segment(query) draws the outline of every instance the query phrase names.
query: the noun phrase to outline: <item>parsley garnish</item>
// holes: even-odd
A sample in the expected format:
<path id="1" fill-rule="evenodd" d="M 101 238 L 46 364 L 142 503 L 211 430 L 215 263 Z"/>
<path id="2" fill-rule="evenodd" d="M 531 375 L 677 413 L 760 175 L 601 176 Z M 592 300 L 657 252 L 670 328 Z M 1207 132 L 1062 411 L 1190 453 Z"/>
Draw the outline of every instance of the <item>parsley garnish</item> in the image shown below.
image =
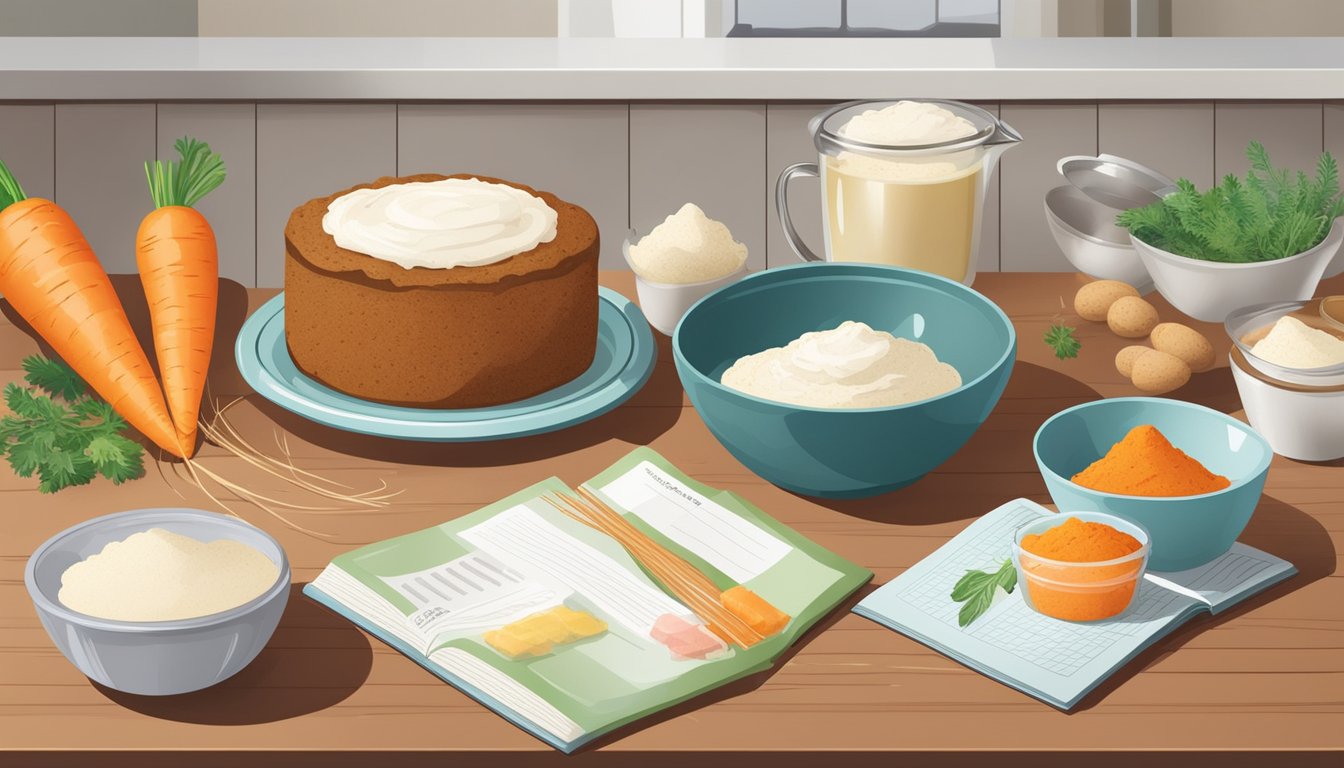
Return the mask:
<path id="1" fill-rule="evenodd" d="M 88 484 L 99 474 L 117 484 L 143 476 L 143 446 L 121 434 L 128 428 L 126 422 L 107 404 L 91 395 L 83 381 L 64 364 L 37 356 L 29 356 L 22 363 L 28 388 L 11 382 L 3 390 L 6 405 L 12 413 L 0 419 L 0 451 L 17 475 L 24 477 L 39 476 L 39 492 L 53 493 L 69 486 Z"/>
<path id="2" fill-rule="evenodd" d="M 1044 333 L 1044 342 L 1053 349 L 1055 356 L 1059 359 L 1076 358 L 1081 347 L 1081 342 L 1073 335 L 1076 329 L 1056 322 Z"/>
<path id="3" fill-rule="evenodd" d="M 951 595 L 952 601 L 964 603 L 958 615 L 959 626 L 964 628 L 981 616 L 992 604 L 996 590 L 1001 587 L 1006 593 L 1012 593 L 1017 583 L 1017 572 L 1011 559 L 1006 559 L 994 574 L 969 569 L 953 588 Z"/>
<path id="4" fill-rule="evenodd" d="M 1336 217 L 1344 213 L 1337 162 L 1329 152 L 1323 152 L 1317 163 L 1315 178 L 1272 167 L 1267 152 L 1259 142 L 1250 142 L 1246 155 L 1252 163 L 1244 181 L 1229 173 L 1219 185 L 1201 194 L 1187 178 L 1178 181 L 1178 191 L 1155 203 L 1126 211 L 1117 216 L 1117 225 L 1127 228 L 1139 241 L 1188 258 L 1227 263 L 1248 263 L 1281 259 L 1307 251 L 1322 242 Z"/>

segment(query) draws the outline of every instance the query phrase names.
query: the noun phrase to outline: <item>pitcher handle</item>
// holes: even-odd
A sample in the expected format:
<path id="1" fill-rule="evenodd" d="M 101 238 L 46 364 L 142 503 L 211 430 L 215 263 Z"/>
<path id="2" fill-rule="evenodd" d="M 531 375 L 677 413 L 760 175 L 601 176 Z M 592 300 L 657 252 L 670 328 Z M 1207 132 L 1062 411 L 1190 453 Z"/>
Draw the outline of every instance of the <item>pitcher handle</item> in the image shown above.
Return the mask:
<path id="1" fill-rule="evenodd" d="M 787 189 L 789 181 L 796 176 L 807 176 L 819 178 L 818 164 L 813 163 L 797 163 L 784 169 L 778 177 L 775 192 L 775 201 L 779 219 L 789 246 L 802 261 L 824 261 L 824 258 L 811 251 L 804 243 L 792 223 L 787 202 Z"/>

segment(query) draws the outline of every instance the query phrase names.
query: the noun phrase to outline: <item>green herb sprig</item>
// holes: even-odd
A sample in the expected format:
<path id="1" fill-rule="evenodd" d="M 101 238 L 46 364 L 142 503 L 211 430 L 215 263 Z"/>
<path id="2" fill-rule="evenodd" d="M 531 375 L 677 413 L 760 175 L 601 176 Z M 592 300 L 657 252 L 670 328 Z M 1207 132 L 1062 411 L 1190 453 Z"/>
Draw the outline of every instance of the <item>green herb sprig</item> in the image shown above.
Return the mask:
<path id="1" fill-rule="evenodd" d="M 1201 194 L 1188 179 L 1178 180 L 1178 191 L 1156 203 L 1122 212 L 1117 218 L 1117 224 L 1128 229 L 1135 238 L 1160 249 L 1190 258 L 1225 263 L 1252 263 L 1286 258 L 1311 249 L 1324 240 L 1335 218 L 1344 213 L 1344 197 L 1341 193 L 1338 164 L 1329 152 L 1323 152 L 1317 163 L 1315 177 L 1274 168 L 1263 145 L 1253 141 L 1246 150 L 1252 166 L 1243 180 L 1229 173 L 1219 185 Z"/>
<path id="2" fill-rule="evenodd" d="M 67 487 L 87 484 L 100 474 L 117 485 L 144 475 L 143 447 L 124 435 L 128 425 L 108 404 L 92 396 L 84 382 L 66 365 L 38 356 L 29 356 L 22 363 L 28 387 L 11 382 L 3 390 L 5 402 L 11 413 L 0 419 L 0 451 L 16 474 L 22 477 L 38 476 L 40 493 L 53 493 Z"/>
<path id="3" fill-rule="evenodd" d="M 976 570 L 969 570 L 954 586 L 950 596 L 953 601 L 964 603 L 958 615 L 959 626 L 964 628 L 981 616 L 992 604 L 996 591 L 1000 587 L 1011 595 L 1017 583 L 1017 573 L 1011 558 L 1002 563 L 997 571 L 992 573 Z"/>
<path id="4" fill-rule="evenodd" d="M 1056 357 L 1061 360 L 1069 358 L 1076 358 L 1081 347 L 1081 343 L 1074 335 L 1076 329 L 1056 321 L 1044 334 L 1044 342 L 1051 347 Z"/>

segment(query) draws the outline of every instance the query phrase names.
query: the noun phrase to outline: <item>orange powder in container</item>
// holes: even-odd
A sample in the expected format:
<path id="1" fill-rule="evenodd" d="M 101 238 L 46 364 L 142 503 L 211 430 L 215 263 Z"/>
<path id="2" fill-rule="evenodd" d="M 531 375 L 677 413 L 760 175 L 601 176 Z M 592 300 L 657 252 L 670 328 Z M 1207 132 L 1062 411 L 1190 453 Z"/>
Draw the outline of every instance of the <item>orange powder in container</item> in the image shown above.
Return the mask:
<path id="1" fill-rule="evenodd" d="M 1075 484 L 1097 491 L 1117 494 L 1156 497 L 1190 496 L 1222 490 L 1231 484 L 1228 478 L 1211 472 L 1198 461 L 1172 445 L 1155 426 L 1141 425 L 1133 428 L 1101 458 L 1071 478 Z"/>
<path id="2" fill-rule="evenodd" d="M 1040 534 L 1027 534 L 1020 542 L 1019 562 L 1031 603 L 1039 612 L 1056 618 L 1073 621 L 1093 621 L 1113 616 L 1125 610 L 1131 601 L 1144 565 L 1144 558 L 1137 557 L 1118 563 L 1104 563 L 1131 555 L 1142 548 L 1142 543 L 1133 536 L 1106 524 L 1069 518 Z"/>

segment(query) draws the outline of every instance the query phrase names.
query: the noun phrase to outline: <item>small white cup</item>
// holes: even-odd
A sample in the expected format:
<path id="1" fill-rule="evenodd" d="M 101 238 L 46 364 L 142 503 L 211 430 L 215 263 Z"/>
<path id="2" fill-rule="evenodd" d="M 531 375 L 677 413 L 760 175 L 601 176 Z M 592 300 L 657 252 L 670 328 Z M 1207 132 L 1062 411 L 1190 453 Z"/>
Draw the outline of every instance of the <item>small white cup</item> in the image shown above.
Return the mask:
<path id="1" fill-rule="evenodd" d="M 623 244 L 622 252 L 635 277 L 638 300 L 641 310 L 652 327 L 664 335 L 671 336 L 681 318 L 691 306 L 705 296 L 740 279 L 747 272 L 745 264 L 733 273 L 707 281 L 692 283 L 663 283 L 646 280 L 639 273 L 630 257 L 629 249 L 633 241 L 637 241 L 637 234 L 632 229 Z"/>

